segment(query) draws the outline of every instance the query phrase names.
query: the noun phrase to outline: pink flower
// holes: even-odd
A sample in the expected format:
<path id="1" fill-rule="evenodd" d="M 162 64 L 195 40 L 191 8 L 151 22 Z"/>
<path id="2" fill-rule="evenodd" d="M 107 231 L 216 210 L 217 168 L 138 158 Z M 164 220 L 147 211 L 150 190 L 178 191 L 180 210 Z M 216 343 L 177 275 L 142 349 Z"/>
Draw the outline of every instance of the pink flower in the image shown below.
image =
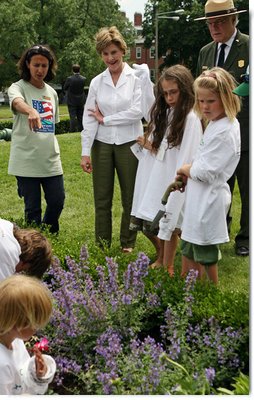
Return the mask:
<path id="1" fill-rule="evenodd" d="M 48 343 L 49 343 L 48 339 L 44 338 L 43 337 L 40 341 L 40 342 L 35 343 L 35 345 L 34 346 L 38 348 L 41 351 L 47 351 L 49 350 L 49 346 Z"/>

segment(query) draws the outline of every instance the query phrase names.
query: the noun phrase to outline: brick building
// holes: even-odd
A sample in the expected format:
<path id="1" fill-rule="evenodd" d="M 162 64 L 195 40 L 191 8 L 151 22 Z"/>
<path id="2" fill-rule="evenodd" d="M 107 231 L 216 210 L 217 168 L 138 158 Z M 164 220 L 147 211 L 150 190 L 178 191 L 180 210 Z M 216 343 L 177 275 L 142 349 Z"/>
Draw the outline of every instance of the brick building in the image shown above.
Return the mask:
<path id="1" fill-rule="evenodd" d="M 149 49 L 144 46 L 144 42 L 145 40 L 142 36 L 142 13 L 134 13 L 134 26 L 137 33 L 137 37 L 135 41 L 135 46 L 130 49 L 130 60 L 129 58 L 130 63 L 135 63 L 139 64 L 146 63 L 150 70 L 151 75 L 151 79 L 154 80 L 155 72 L 155 41 L 153 41 L 153 45 Z M 163 58 L 158 59 L 158 65 L 163 64 Z"/>

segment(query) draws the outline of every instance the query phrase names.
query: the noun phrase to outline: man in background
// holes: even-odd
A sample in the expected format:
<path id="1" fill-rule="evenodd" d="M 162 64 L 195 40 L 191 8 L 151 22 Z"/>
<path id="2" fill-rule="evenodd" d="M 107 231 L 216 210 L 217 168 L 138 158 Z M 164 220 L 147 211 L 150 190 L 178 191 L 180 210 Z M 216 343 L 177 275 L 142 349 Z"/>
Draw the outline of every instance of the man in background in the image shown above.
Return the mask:
<path id="1" fill-rule="evenodd" d="M 199 76 L 202 72 L 215 66 L 223 68 L 233 75 L 237 82 L 241 83 L 241 76 L 245 74 L 247 66 L 249 65 L 249 36 L 240 32 L 237 28 L 238 18 L 238 14 L 246 11 L 236 9 L 232 0 L 208 0 L 205 5 L 205 16 L 194 20 L 206 20 L 213 41 L 205 46 L 200 50 L 197 67 L 197 76 Z M 238 256 L 249 256 L 249 102 L 248 97 L 244 97 L 241 111 L 237 117 L 240 123 L 241 135 L 241 155 L 239 163 L 234 174 L 228 182 L 232 195 L 235 183 L 235 178 L 237 178 L 240 193 L 241 203 L 240 230 L 235 238 L 235 251 Z M 229 232 L 232 218 L 229 211 L 227 218 Z"/>
<path id="2" fill-rule="evenodd" d="M 72 66 L 73 75 L 68 77 L 64 85 L 64 89 L 67 93 L 67 103 L 70 119 L 70 132 L 74 132 L 78 131 L 81 132 L 83 128 L 82 123 L 83 110 L 85 101 L 85 93 L 84 91 L 85 77 L 80 74 L 80 67 L 77 63 Z"/>

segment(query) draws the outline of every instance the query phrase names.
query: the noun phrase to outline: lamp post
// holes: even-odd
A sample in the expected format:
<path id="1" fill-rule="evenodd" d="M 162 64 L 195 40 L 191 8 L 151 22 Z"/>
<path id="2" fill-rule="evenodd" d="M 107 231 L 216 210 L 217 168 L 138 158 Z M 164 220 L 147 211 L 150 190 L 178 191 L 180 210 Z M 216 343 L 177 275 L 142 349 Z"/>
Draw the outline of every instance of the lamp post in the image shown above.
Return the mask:
<path id="1" fill-rule="evenodd" d="M 183 9 L 175 10 L 176 11 L 159 12 L 156 8 L 155 21 L 155 82 L 157 82 L 158 74 L 158 20 L 161 19 L 171 19 L 175 21 L 178 21 L 180 17 L 178 16 L 184 13 L 184 11 Z M 172 16 L 169 14 L 179 14 L 177 15 L 172 15 Z"/>

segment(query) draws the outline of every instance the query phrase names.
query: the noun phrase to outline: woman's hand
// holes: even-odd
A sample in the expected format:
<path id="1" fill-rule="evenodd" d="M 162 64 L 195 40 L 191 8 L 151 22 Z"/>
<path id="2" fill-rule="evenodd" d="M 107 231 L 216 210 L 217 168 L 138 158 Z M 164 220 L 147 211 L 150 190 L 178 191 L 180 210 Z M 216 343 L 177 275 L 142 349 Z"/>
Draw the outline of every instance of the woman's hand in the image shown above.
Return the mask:
<path id="1" fill-rule="evenodd" d="M 42 126 L 40 116 L 37 110 L 32 107 L 29 105 L 22 99 L 18 97 L 13 100 L 12 104 L 12 108 L 16 111 L 22 114 L 24 114 L 28 116 L 28 120 L 29 128 L 30 130 L 35 131 L 41 128 Z"/>
<path id="2" fill-rule="evenodd" d="M 35 131 L 41 128 L 42 126 L 40 116 L 38 112 L 35 109 L 31 108 L 31 110 L 28 115 L 28 122 L 30 130 Z"/>
<path id="3" fill-rule="evenodd" d="M 89 114 L 87 115 L 92 116 L 100 123 L 98 124 L 103 124 L 103 119 L 104 117 L 100 111 L 97 105 L 96 104 L 96 108 L 94 109 L 88 109 L 89 113 Z"/>
<path id="4" fill-rule="evenodd" d="M 89 175 L 92 171 L 92 165 L 91 161 L 90 156 L 82 156 L 81 160 L 80 165 L 84 172 L 89 173 Z"/>
<path id="5" fill-rule="evenodd" d="M 47 366 L 43 358 L 41 351 L 36 347 L 34 347 L 33 350 L 35 358 L 36 374 L 37 377 L 39 378 L 43 378 L 47 372 Z"/>

